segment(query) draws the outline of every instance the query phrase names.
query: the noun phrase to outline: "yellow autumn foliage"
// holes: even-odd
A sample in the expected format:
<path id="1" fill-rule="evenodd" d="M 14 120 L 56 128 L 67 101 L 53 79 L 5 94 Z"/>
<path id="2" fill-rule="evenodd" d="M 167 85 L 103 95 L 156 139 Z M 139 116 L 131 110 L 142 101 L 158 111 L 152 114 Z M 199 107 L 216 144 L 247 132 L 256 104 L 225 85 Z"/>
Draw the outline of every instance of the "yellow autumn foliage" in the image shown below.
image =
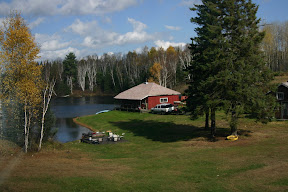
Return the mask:
<path id="1" fill-rule="evenodd" d="M 159 79 L 161 76 L 161 71 L 162 67 L 160 63 L 156 62 L 155 62 L 151 68 L 150 67 L 149 71 L 151 75 L 152 76 L 150 76 L 148 81 L 150 82 L 154 82 L 159 83 Z"/>
<path id="2" fill-rule="evenodd" d="M 166 51 L 167 55 L 171 57 L 175 57 L 176 55 L 176 51 L 174 47 L 170 46 L 169 46 Z"/>
<path id="3" fill-rule="evenodd" d="M 263 30 L 265 31 L 265 36 L 263 40 L 263 43 L 267 45 L 272 46 L 274 37 L 273 36 L 273 28 L 270 26 L 265 26 Z"/>
<path id="4" fill-rule="evenodd" d="M 0 31 L 0 61 L 2 72 L 4 75 L 2 79 L 3 89 L 2 98 L 15 98 L 19 102 L 29 107 L 33 108 L 41 102 L 41 92 L 43 85 L 41 78 L 41 66 L 36 63 L 35 59 L 37 59 L 40 50 L 24 20 L 18 12 L 12 12 L 9 17 L 7 17 L 3 24 L 4 24 Z"/>

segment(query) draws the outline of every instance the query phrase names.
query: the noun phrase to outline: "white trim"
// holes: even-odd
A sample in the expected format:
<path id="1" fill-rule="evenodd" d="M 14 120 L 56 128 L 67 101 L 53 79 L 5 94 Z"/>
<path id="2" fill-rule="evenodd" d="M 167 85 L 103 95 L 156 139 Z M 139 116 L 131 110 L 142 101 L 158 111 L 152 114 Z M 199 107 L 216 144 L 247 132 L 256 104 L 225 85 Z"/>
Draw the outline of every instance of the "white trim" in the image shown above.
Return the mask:
<path id="1" fill-rule="evenodd" d="M 277 92 L 276 95 L 277 100 L 284 100 L 284 92 Z"/>
<path id="2" fill-rule="evenodd" d="M 168 103 L 168 97 L 163 97 L 165 98 L 160 98 L 160 103 Z M 164 100 L 166 101 L 163 101 Z"/>

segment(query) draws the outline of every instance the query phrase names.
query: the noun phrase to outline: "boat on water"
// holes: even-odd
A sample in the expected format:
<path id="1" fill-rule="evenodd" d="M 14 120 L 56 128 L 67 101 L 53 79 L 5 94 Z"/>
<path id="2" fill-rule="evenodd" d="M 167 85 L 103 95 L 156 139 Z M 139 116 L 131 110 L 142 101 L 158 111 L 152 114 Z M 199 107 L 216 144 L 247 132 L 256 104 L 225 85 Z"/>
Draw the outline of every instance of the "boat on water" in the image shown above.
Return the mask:
<path id="1" fill-rule="evenodd" d="M 100 111 L 94 114 L 106 113 L 104 112 L 109 112 L 111 110 L 104 110 Z"/>

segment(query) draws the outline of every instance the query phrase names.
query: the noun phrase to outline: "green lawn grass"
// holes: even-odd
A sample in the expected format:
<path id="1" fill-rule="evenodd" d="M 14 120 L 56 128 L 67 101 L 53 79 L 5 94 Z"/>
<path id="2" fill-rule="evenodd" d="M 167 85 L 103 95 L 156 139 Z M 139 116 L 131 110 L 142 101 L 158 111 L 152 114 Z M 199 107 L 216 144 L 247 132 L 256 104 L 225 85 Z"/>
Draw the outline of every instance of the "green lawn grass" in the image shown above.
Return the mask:
<path id="1" fill-rule="evenodd" d="M 4 184 L 0 187 L 5 191 L 124 191 L 225 191 L 288 191 L 288 123 L 275 121 L 268 124 L 257 123 L 252 119 L 241 118 L 239 126 L 240 140 L 232 142 L 224 139 L 229 133 L 229 128 L 223 113 L 217 113 L 217 139 L 212 141 L 209 137 L 209 131 L 204 130 L 204 119 L 190 120 L 189 116 L 181 115 L 158 115 L 111 111 L 111 112 L 79 118 L 78 121 L 86 124 L 98 131 L 105 131 L 110 130 L 119 134 L 125 133 L 125 142 L 101 145 L 93 145 L 81 143 L 77 141 L 64 144 L 46 144 L 42 152 L 25 155 L 22 160 Z M 10 156 L 6 155 L 0 159 L 0 163 L 10 160 Z"/>

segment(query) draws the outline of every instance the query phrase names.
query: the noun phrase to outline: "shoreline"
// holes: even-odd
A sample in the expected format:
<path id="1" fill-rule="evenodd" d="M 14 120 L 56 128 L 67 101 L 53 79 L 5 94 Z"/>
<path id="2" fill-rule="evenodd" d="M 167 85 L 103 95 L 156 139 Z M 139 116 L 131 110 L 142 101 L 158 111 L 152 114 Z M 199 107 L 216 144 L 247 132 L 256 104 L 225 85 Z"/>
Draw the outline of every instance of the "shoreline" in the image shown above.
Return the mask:
<path id="1" fill-rule="evenodd" d="M 76 120 L 80 117 L 75 117 L 77 118 L 73 118 L 73 122 L 77 124 L 78 125 L 82 126 L 94 132 L 96 131 L 90 126 L 86 124 L 82 123 Z M 89 115 L 87 116 L 91 116 L 93 115 Z"/>
<path id="2" fill-rule="evenodd" d="M 82 97 L 97 96 L 114 96 L 118 94 L 116 93 L 111 93 L 113 92 L 108 93 L 104 93 L 101 91 L 97 91 L 93 92 L 88 90 L 83 91 L 81 90 L 74 90 L 72 94 L 66 95 L 65 94 L 64 97 Z M 63 97 L 63 96 L 59 96 L 59 97 Z"/>

